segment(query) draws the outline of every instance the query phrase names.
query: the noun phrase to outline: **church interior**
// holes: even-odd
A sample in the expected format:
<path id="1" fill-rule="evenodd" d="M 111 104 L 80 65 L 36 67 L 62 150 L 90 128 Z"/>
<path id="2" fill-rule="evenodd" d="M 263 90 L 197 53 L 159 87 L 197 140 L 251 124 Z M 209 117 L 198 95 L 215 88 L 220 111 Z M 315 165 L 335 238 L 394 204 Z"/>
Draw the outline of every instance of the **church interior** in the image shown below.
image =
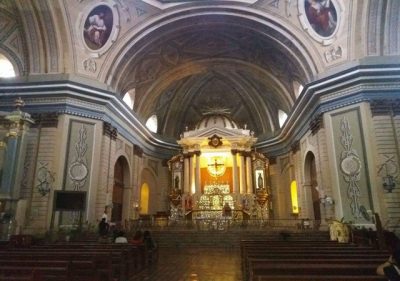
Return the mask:
<path id="1" fill-rule="evenodd" d="M 355 230 L 367 230 L 375 233 L 384 230 L 400 235 L 400 30 L 400 1 L 392 0 L 6 0 L 0 2 L 0 242 L 10 241 L 11 237 L 45 237 L 77 230 L 97 233 L 97 226 L 103 217 L 110 226 L 131 232 L 139 228 L 152 230 L 157 239 L 165 239 L 178 247 L 171 251 L 177 256 L 182 245 L 198 238 L 208 245 L 229 248 L 240 238 L 276 234 L 285 241 L 290 235 L 299 235 L 300 239 L 320 234 L 332 237 L 332 226 L 336 224 Z M 200 277 L 194 273 L 176 280 L 204 281 L 221 280 L 304 280 L 300 279 L 258 279 L 252 275 L 267 269 L 250 261 L 244 267 L 239 260 L 231 260 L 232 264 L 223 266 L 239 270 L 230 277 Z M 187 262 L 189 257 L 211 254 L 190 249 L 179 262 L 191 270 L 196 261 Z M 121 280 L 174 280 L 145 275 Z M 159 264 L 169 255 L 160 249 Z M 211 267 L 205 258 L 202 264 L 206 273 Z M 336 238 L 345 240 L 342 228 Z M 174 233 L 175 239 L 168 238 L 164 232 Z M 251 252 L 255 244 L 242 247 Z"/>

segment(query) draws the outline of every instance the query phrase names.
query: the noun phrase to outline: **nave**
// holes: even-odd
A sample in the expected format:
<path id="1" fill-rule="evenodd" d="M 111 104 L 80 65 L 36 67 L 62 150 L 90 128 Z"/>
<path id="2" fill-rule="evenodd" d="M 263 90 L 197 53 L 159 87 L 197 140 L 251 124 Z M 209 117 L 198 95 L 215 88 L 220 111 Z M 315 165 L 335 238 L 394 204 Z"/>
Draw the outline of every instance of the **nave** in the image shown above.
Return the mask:
<path id="1" fill-rule="evenodd" d="M 212 248 L 186 247 L 184 248 L 160 248 L 159 257 L 158 262 L 150 266 L 138 275 L 134 277 L 131 281 L 160 281 L 164 280 L 175 281 L 242 281 L 242 275 L 240 261 L 240 252 L 238 248 Z"/>

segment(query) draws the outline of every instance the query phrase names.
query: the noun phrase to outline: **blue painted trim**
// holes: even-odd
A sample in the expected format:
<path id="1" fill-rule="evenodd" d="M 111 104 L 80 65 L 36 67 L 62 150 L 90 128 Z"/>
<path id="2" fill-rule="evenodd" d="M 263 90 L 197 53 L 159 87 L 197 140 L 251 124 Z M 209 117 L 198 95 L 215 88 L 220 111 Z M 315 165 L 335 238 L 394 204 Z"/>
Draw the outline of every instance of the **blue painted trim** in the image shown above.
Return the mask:
<path id="1" fill-rule="evenodd" d="M 290 145 L 309 131 L 309 123 L 320 114 L 326 112 L 346 106 L 374 99 L 400 98 L 400 65 L 392 64 L 393 65 L 379 64 L 377 65 L 358 65 L 310 83 L 306 86 L 301 95 L 294 105 L 285 125 L 275 136 L 260 140 L 256 145 L 257 149 L 270 155 L 279 155 L 290 151 Z M 31 82 L 7 82 L 0 85 L 0 110 L 11 112 L 13 101 L 17 95 L 23 98 L 44 99 L 54 97 L 68 97 L 103 106 L 111 113 L 104 112 L 66 103 L 62 103 L 50 105 L 41 104 L 39 100 L 36 105 L 31 104 L 24 108 L 29 112 L 46 112 L 50 111 L 85 117 L 109 122 L 118 129 L 119 134 L 134 144 L 141 146 L 146 154 L 167 158 L 171 155 L 175 154 L 181 149 L 174 140 L 167 140 L 151 132 L 143 125 L 138 117 L 126 106 L 118 95 L 112 91 L 100 89 L 63 78 L 59 80 Z M 114 113 L 120 120 L 114 120 L 112 116 Z M 337 94 L 343 93 L 343 97 Z M 329 95 L 337 95 L 330 98 Z"/>

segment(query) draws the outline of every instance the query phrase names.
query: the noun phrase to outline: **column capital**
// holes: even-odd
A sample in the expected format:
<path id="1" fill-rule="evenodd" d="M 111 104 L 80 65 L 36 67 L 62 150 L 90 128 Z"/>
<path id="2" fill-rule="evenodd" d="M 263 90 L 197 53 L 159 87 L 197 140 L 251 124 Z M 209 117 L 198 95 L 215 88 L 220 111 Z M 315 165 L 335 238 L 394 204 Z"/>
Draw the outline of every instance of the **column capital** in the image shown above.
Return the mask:
<path id="1" fill-rule="evenodd" d="M 232 149 L 231 152 L 234 156 L 235 155 L 240 152 L 238 151 L 240 150 L 235 149 Z"/>
<path id="2" fill-rule="evenodd" d="M 374 99 L 370 101 L 370 105 L 372 116 L 387 115 L 393 114 L 394 115 L 399 115 L 400 113 L 400 107 L 399 109 L 400 103 L 400 99 Z"/>
<path id="3" fill-rule="evenodd" d="M 143 155 L 143 149 L 136 145 L 134 145 L 133 151 L 135 156 L 142 157 Z"/>
<path id="4" fill-rule="evenodd" d="M 309 127 L 311 131 L 312 135 L 315 135 L 320 129 L 324 127 L 323 120 L 323 115 L 324 114 L 320 113 L 311 120 L 309 124 Z"/>
<path id="5" fill-rule="evenodd" d="M 186 158 L 190 158 L 194 155 L 193 152 L 185 152 L 184 154 L 183 152 L 183 157 Z"/>
<path id="6" fill-rule="evenodd" d="M 194 155 L 199 156 L 201 155 L 201 151 L 189 151 L 191 152 L 187 152 L 183 153 L 183 157 L 186 158 L 190 158 L 194 156 Z"/>
<path id="7" fill-rule="evenodd" d="M 270 165 L 274 165 L 277 164 L 277 158 L 275 156 L 271 156 L 267 159 L 269 159 L 269 163 Z"/>
<path id="8" fill-rule="evenodd" d="M 103 125 L 103 135 L 109 136 L 112 140 L 116 140 L 118 135 L 118 131 L 117 128 L 113 127 L 110 122 L 104 122 Z"/>
<path id="9" fill-rule="evenodd" d="M 291 146 L 291 149 L 292 153 L 295 153 L 300 150 L 300 142 L 297 140 L 293 142 Z"/>
<path id="10" fill-rule="evenodd" d="M 31 127 L 37 127 L 39 126 L 49 128 L 54 127 L 52 128 L 57 128 L 58 126 L 58 118 L 59 114 L 56 112 L 47 112 L 45 113 L 34 113 L 33 112 L 32 117 L 35 121 L 35 124 Z"/>

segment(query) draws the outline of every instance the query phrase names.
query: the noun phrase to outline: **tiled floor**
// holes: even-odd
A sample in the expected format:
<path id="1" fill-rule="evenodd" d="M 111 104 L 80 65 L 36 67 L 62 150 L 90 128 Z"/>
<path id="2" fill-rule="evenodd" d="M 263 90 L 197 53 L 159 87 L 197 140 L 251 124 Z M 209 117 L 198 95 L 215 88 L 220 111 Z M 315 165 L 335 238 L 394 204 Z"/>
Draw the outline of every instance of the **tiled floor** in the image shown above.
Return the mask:
<path id="1" fill-rule="evenodd" d="M 160 248 L 159 258 L 158 262 L 147 269 L 130 281 L 241 281 L 242 277 L 240 261 L 240 253 L 238 249 L 214 248 L 182 248 L 178 249 L 172 248 Z"/>

